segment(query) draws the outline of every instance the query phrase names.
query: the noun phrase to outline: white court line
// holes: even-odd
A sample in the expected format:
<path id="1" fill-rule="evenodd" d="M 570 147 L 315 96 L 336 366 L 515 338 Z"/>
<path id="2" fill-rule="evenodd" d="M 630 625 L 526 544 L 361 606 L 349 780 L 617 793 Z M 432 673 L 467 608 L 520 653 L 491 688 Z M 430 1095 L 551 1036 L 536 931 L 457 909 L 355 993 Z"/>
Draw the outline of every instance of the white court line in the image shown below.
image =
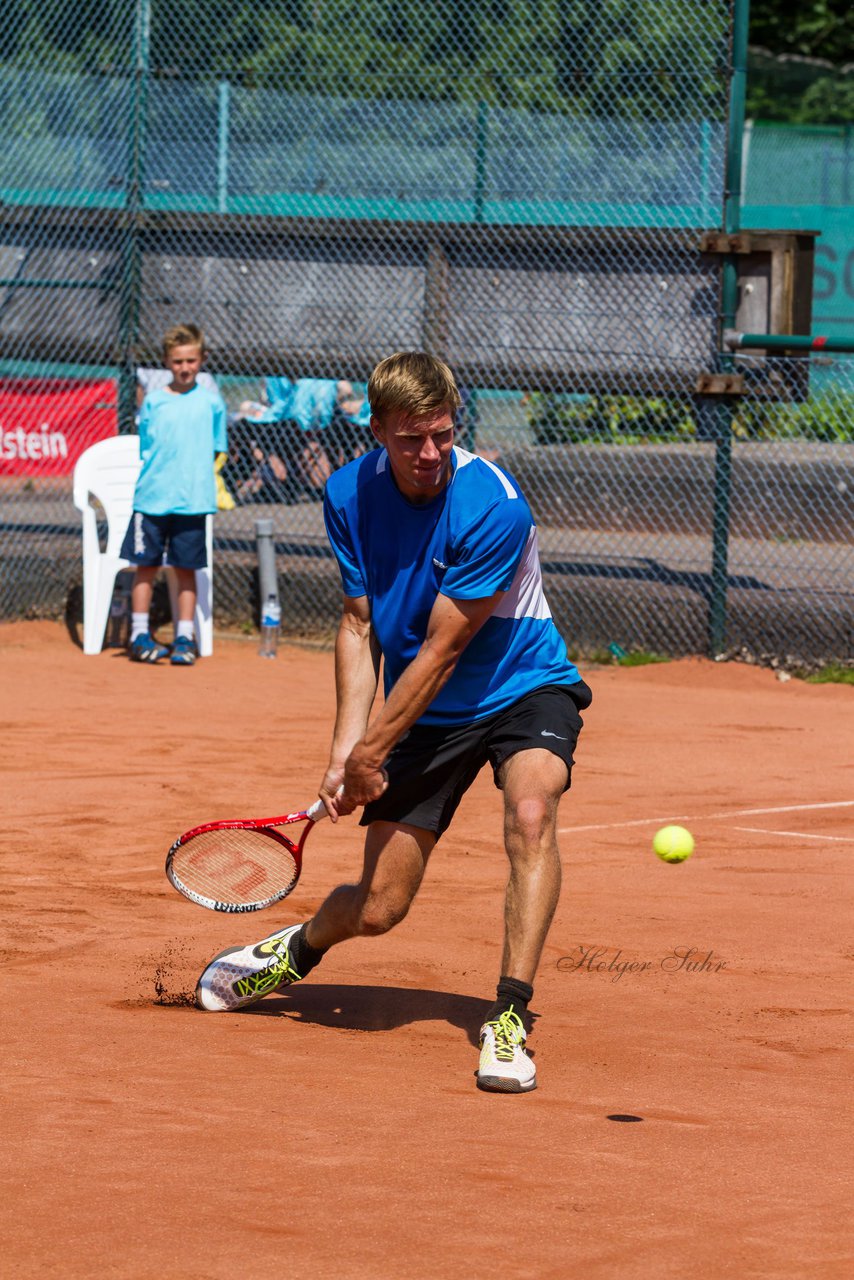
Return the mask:
<path id="1" fill-rule="evenodd" d="M 647 826 L 654 823 L 665 824 L 698 820 L 687 815 L 670 815 L 663 817 L 655 817 L 616 823 L 605 823 L 563 828 L 558 829 L 558 834 L 641 826 Z"/>
<path id="2" fill-rule="evenodd" d="M 727 814 L 710 815 L 715 817 L 734 816 L 743 816 L 769 814 L 783 812 L 792 812 L 816 809 L 850 807 L 854 806 L 854 799 L 836 802 L 823 802 L 767 808 L 747 809 Z"/>
<path id="3" fill-rule="evenodd" d="M 854 843 L 854 837 L 845 837 L 812 833 L 805 833 L 740 826 L 735 826 L 735 830 L 758 833 L 769 835 L 803 839 L 824 840 Z"/>
<path id="4" fill-rule="evenodd" d="M 603 830 L 650 825 L 654 823 L 660 824 L 682 822 L 693 822 L 734 817 L 750 816 L 821 809 L 854 807 L 854 799 L 836 802 L 821 802 L 763 808 L 757 808 L 726 811 L 704 815 L 672 815 L 664 817 L 651 817 L 623 822 L 593 824 L 559 829 L 558 834 L 565 834 L 588 831 Z"/>

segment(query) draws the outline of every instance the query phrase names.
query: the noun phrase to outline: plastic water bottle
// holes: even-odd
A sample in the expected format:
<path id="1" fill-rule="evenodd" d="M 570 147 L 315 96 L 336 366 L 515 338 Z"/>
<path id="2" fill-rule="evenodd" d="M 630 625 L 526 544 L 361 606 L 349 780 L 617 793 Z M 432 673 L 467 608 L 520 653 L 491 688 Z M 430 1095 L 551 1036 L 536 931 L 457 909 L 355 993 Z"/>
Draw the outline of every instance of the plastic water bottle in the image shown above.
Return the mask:
<path id="1" fill-rule="evenodd" d="M 281 619 L 281 609 L 280 604 L 276 596 L 271 594 L 267 598 L 262 609 L 261 644 L 259 651 L 260 656 L 267 658 L 275 658 L 277 654 L 278 639 Z"/>

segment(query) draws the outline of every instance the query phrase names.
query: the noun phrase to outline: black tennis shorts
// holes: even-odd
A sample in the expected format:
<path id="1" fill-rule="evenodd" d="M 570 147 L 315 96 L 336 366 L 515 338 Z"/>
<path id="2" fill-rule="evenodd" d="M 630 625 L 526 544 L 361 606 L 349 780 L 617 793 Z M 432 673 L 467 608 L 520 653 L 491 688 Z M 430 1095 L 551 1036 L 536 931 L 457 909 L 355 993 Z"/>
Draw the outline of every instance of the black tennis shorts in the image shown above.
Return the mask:
<path id="1" fill-rule="evenodd" d="M 119 554 L 132 564 L 151 567 L 164 562 L 172 566 L 190 569 L 199 569 L 207 567 L 206 526 L 206 514 L 182 514 L 150 515 L 134 511 Z"/>
<path id="2" fill-rule="evenodd" d="M 500 788 L 499 769 L 512 754 L 529 749 L 547 749 L 565 762 L 568 770 L 567 790 L 571 784 L 574 749 L 583 723 L 579 713 L 590 705 L 592 694 L 585 682 L 581 681 L 569 686 L 548 685 L 533 691 L 507 708 L 475 721 L 452 726 L 414 725 L 393 750 L 385 765 L 390 783 L 385 793 L 365 807 L 360 824 L 382 821 L 405 823 L 434 832 L 438 838 L 447 829 L 463 796 L 485 764 L 491 763 L 496 787 Z"/>

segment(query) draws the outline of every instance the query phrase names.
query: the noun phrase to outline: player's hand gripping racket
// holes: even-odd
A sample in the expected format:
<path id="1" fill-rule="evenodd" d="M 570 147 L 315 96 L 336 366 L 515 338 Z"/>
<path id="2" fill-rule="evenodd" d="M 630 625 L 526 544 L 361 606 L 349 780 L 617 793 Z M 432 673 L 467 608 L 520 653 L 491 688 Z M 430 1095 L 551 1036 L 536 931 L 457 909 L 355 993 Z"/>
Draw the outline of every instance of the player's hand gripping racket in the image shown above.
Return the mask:
<path id="1" fill-rule="evenodd" d="M 189 830 L 178 837 L 168 852 L 165 871 L 172 885 L 188 899 L 205 908 L 233 913 L 261 910 L 286 897 L 295 888 L 301 873 L 303 852 L 307 838 L 316 823 L 328 814 L 319 799 L 306 810 L 266 819 L 227 820 L 208 823 Z M 305 823 L 296 842 L 278 828 Z"/>

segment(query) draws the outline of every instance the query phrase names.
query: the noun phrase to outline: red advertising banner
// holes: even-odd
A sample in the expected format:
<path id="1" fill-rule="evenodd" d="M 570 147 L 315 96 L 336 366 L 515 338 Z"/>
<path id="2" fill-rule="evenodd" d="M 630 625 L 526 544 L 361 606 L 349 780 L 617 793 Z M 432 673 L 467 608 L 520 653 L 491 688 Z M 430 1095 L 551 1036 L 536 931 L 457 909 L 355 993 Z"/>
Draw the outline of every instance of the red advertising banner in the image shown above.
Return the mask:
<path id="1" fill-rule="evenodd" d="M 117 400 L 117 383 L 111 380 L 83 381 L 68 379 L 0 378 L 0 475 L 20 475 L 44 477 L 70 475 L 80 454 L 95 442 L 118 434 Z"/>

